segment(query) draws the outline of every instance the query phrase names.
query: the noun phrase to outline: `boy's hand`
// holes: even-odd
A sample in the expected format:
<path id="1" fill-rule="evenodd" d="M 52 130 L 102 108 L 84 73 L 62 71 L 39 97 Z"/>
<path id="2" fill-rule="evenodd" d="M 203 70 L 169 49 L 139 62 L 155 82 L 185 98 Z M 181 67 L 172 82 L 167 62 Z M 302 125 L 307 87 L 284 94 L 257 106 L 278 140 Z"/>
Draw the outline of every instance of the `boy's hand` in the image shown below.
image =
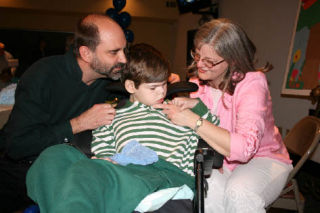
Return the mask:
<path id="1" fill-rule="evenodd" d="M 112 164 L 117 164 L 117 163 L 109 158 L 110 157 L 99 158 L 95 156 L 94 156 L 90 158 L 93 159 L 99 159 L 108 161 L 114 163 Z"/>

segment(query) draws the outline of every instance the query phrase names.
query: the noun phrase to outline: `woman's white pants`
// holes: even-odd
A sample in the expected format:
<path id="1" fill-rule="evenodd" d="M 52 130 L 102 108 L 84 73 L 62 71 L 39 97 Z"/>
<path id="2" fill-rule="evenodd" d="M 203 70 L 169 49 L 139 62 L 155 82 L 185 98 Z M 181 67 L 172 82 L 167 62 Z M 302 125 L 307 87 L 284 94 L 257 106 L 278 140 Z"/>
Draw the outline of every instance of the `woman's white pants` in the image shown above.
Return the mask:
<path id="1" fill-rule="evenodd" d="M 232 172 L 224 166 L 222 175 L 217 169 L 213 170 L 211 176 L 207 179 L 209 187 L 208 193 L 205 199 L 205 213 L 262 213 L 266 212 L 265 208 L 277 198 L 281 192 L 286 182 L 288 176 L 293 167 L 291 164 L 286 164 L 274 159 L 263 157 L 256 157 L 249 161 L 248 163 L 240 165 L 235 169 Z"/>

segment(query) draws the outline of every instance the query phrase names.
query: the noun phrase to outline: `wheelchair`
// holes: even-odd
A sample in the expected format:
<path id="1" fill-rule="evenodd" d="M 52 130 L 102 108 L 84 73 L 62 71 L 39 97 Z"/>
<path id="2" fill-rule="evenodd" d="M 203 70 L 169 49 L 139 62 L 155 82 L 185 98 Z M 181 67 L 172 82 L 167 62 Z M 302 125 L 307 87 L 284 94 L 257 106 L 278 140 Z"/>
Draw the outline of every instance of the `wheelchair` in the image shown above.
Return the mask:
<path id="1" fill-rule="evenodd" d="M 223 156 L 211 148 L 204 140 L 200 139 L 198 144 L 198 148 L 195 153 L 194 162 L 195 186 L 196 192 L 193 201 L 187 200 L 170 200 L 166 203 L 159 209 L 152 213 L 166 213 L 177 212 L 177 208 L 180 212 L 185 212 L 204 213 L 204 199 L 206 195 L 208 188 L 205 178 L 210 176 L 212 168 L 216 169 L 221 167 L 223 162 L 224 156 Z M 84 153 L 87 157 L 91 158 L 93 155 L 91 152 L 92 130 L 79 133 L 75 135 L 73 140 L 69 144 Z M 168 85 L 168 90 L 166 98 L 170 99 L 181 94 L 183 95 L 186 93 L 197 91 L 198 87 L 196 84 L 188 82 L 179 82 Z M 107 90 L 111 91 L 115 94 L 116 98 L 117 104 L 116 108 L 121 108 L 124 104 L 128 98 L 128 94 L 125 89 L 120 82 L 115 82 L 107 86 Z M 29 213 L 33 213 L 37 212 L 38 208 L 31 206 L 32 211 L 27 212 Z M 138 213 L 137 211 L 132 213 Z"/>
<path id="2" fill-rule="evenodd" d="M 210 176 L 212 169 L 217 169 L 222 167 L 224 156 L 217 152 L 208 145 L 204 140 L 200 139 L 199 141 L 198 148 L 195 153 L 194 162 L 194 169 L 195 179 L 196 193 L 193 202 L 192 212 L 197 213 L 204 213 L 204 199 L 206 195 L 208 188 L 206 178 Z M 189 94 L 190 92 L 194 92 L 198 90 L 198 86 L 196 84 L 189 82 L 176 82 L 178 83 L 169 84 L 166 97 L 168 99 L 181 95 Z M 91 131 L 88 131 L 77 134 L 71 144 L 80 150 L 89 157 L 93 156 L 92 155 L 90 146 L 90 142 L 92 138 Z M 127 99 L 128 94 L 123 86 L 119 82 L 115 82 L 107 86 L 107 90 L 113 91 L 119 97 L 118 102 L 116 108 L 121 108 Z M 163 209 L 170 209 L 174 204 L 170 203 Z M 159 211 L 155 211 L 155 213 L 159 212 L 165 212 L 165 210 L 160 209 Z M 173 209 L 173 212 L 176 212 L 176 209 Z"/>

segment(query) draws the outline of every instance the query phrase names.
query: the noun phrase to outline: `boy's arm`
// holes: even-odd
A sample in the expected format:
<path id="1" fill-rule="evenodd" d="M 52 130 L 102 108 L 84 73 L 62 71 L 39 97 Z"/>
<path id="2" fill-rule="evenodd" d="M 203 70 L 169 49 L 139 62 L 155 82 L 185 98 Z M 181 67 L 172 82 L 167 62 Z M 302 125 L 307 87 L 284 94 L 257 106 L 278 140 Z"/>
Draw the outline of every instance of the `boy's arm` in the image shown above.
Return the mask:
<path id="1" fill-rule="evenodd" d="M 220 120 L 219 117 L 214 114 L 212 114 L 205 104 L 198 98 L 197 99 L 199 100 L 197 104 L 191 109 L 191 111 L 197 114 L 201 117 L 218 126 L 220 124 Z"/>
<path id="2" fill-rule="evenodd" d="M 110 157 L 114 155 L 116 151 L 115 147 L 116 143 L 113 130 L 112 125 L 107 125 L 97 128 L 92 131 L 93 139 L 91 145 L 91 150 L 95 157 L 100 158 Z"/>

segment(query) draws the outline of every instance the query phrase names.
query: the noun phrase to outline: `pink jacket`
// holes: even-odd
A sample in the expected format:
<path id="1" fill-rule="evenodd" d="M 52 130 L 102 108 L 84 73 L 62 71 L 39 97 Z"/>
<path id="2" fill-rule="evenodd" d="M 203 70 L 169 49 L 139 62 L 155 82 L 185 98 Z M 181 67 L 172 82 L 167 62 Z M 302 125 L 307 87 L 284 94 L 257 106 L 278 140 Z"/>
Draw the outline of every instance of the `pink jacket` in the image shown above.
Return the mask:
<path id="1" fill-rule="evenodd" d="M 231 144 L 230 157 L 225 158 L 224 165 L 233 170 L 237 165 L 248 162 L 251 159 L 257 157 L 267 157 L 279 160 L 280 161 L 289 164 L 291 163 L 288 153 L 277 128 L 274 124 L 274 118 L 272 112 L 272 103 L 265 75 L 261 72 L 249 72 L 242 81 L 237 84 L 233 97 L 228 94 L 224 94 L 224 98 L 219 99 L 217 107 L 217 114 L 220 118 L 220 127 L 227 129 L 230 133 L 231 139 Z M 213 88 L 208 86 L 199 85 L 199 80 L 195 78 L 190 80 L 190 81 L 198 84 L 199 90 L 191 94 L 191 97 L 199 97 L 211 110 L 213 106 Z M 223 99 L 226 106 L 223 105 Z"/>

